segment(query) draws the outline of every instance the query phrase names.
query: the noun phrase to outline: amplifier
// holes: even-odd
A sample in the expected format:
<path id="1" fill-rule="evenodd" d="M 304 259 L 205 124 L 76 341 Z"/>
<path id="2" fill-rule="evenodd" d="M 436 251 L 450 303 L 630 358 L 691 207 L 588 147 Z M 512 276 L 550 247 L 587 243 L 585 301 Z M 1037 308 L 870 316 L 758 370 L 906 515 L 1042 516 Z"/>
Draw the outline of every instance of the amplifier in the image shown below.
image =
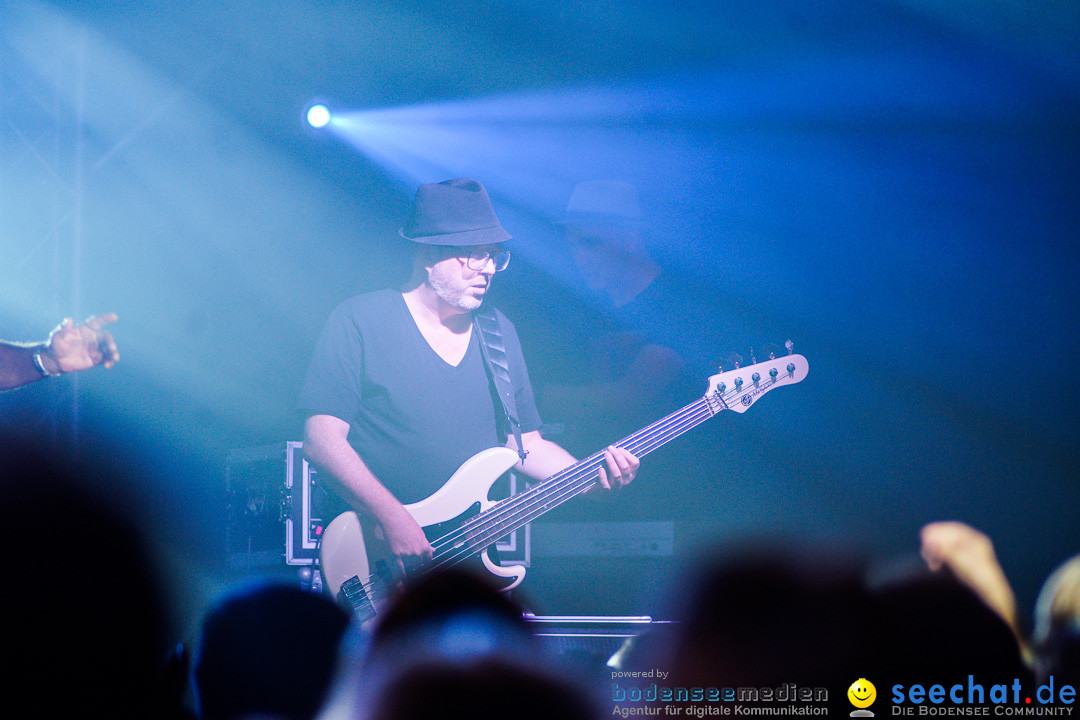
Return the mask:
<path id="1" fill-rule="evenodd" d="M 284 565 L 312 565 L 317 557 L 318 537 L 329 518 L 325 517 L 317 497 L 317 473 L 303 457 L 301 441 L 289 441 L 254 447 L 232 449 L 228 457 L 225 476 L 226 490 L 226 563 L 231 568 L 263 568 Z"/>

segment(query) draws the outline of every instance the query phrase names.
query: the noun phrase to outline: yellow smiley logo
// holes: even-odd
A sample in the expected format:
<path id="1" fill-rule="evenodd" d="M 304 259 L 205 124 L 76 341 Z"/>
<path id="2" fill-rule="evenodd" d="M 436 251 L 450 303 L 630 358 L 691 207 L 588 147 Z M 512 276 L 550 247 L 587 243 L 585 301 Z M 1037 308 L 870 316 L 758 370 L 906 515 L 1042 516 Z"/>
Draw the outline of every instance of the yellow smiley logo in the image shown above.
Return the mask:
<path id="1" fill-rule="evenodd" d="M 848 698 L 852 705 L 861 709 L 866 708 L 873 704 L 876 698 L 876 689 L 874 685 L 864 678 L 860 678 L 849 687 L 847 692 Z"/>

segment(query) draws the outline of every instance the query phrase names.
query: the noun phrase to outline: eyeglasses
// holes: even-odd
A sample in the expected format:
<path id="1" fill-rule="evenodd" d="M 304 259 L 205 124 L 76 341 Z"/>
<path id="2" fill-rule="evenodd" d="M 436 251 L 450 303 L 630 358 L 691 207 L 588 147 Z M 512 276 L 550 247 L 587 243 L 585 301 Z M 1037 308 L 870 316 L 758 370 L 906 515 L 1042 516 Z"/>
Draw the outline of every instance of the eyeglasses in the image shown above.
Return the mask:
<path id="1" fill-rule="evenodd" d="M 496 273 L 506 269 L 510 260 L 510 252 L 502 249 L 498 250 L 493 253 L 489 250 L 475 249 L 468 253 L 466 263 L 470 270 L 479 272 L 485 269 L 489 261 L 493 260 Z"/>

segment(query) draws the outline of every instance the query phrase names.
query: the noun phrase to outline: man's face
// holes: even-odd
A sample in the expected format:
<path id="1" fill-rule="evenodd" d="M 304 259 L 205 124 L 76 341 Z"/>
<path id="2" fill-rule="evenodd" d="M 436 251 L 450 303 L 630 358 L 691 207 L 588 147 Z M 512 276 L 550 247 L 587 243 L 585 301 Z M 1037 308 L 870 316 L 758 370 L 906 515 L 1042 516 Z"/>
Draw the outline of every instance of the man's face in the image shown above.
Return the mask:
<path id="1" fill-rule="evenodd" d="M 569 229 L 568 235 L 573 251 L 573 258 L 585 282 L 586 286 L 593 290 L 605 290 L 625 281 L 628 273 L 633 271 L 634 262 L 633 251 L 637 244 L 637 237 L 635 231 L 623 227 L 574 227 Z"/>
<path id="2" fill-rule="evenodd" d="M 428 283 L 440 299 L 448 306 L 464 312 L 469 312 L 480 307 L 496 271 L 494 260 L 490 258 L 481 264 L 474 260 L 468 260 L 471 252 L 475 258 L 478 253 L 487 252 L 491 257 L 501 248 L 496 244 L 491 245 L 442 249 L 442 259 L 436 259 L 428 267 Z"/>

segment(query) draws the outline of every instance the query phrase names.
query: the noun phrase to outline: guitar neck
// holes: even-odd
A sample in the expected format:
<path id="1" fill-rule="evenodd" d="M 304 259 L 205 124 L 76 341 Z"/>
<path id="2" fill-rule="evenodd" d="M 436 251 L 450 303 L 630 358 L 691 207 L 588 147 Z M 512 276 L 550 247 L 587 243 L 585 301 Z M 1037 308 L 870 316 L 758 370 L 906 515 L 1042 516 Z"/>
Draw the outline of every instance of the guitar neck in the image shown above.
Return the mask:
<path id="1" fill-rule="evenodd" d="M 808 364 L 800 354 L 780 358 L 771 357 L 766 361 L 710 377 L 709 389 L 703 397 L 615 443 L 639 457 L 644 456 L 724 410 L 743 413 L 763 395 L 780 386 L 800 382 L 807 374 Z M 452 564 L 471 552 L 480 552 L 500 538 L 518 529 L 579 494 L 595 483 L 598 469 L 605 464 L 604 454 L 601 450 L 466 521 L 443 546 L 445 550 L 435 552 L 436 565 Z"/>
<path id="2" fill-rule="evenodd" d="M 712 417 L 716 413 L 704 397 L 614 443 L 641 458 Z M 558 502 L 538 512 L 531 520 L 569 498 L 561 498 L 564 489 L 571 489 L 577 494 L 595 483 L 598 469 L 605 465 L 604 450 L 600 450 L 570 467 L 533 486 L 528 492 L 535 492 L 540 495 L 555 495 L 561 497 Z"/>
<path id="3" fill-rule="evenodd" d="M 466 522 L 460 529 L 469 540 L 469 544 L 477 551 L 532 521 L 581 493 L 595 483 L 599 468 L 605 464 L 604 451 L 601 450 L 504 501 Z M 614 443 L 640 458 L 709 419 L 721 409 L 704 397 Z"/>

